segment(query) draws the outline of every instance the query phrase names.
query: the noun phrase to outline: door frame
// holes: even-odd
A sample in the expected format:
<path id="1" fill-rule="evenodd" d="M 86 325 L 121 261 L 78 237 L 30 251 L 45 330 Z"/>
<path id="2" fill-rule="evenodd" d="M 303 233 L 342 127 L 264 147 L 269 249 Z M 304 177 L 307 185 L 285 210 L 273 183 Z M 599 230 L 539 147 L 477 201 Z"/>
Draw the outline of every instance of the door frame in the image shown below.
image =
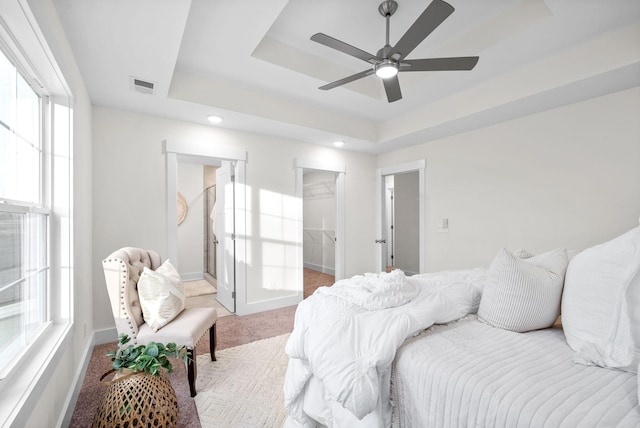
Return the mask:
<path id="1" fill-rule="evenodd" d="M 298 207 L 297 220 L 298 224 L 297 237 L 299 244 L 297 255 L 297 266 L 304 267 L 303 246 L 303 238 L 304 234 L 303 227 L 303 175 L 304 169 L 332 172 L 336 173 L 336 226 L 335 235 L 336 239 L 335 246 L 335 269 L 334 276 L 336 281 L 344 278 L 345 274 L 345 176 L 346 168 L 345 164 L 325 161 L 295 158 L 294 162 L 294 166 L 296 170 L 296 197 L 300 202 Z M 303 287 L 303 269 L 300 269 L 299 278 L 299 282 Z"/>
<path id="2" fill-rule="evenodd" d="M 166 155 L 167 222 L 167 245 L 169 258 L 178 267 L 178 250 L 177 243 L 178 227 L 177 222 L 170 220 L 177 218 L 177 175 L 178 161 L 193 160 L 199 163 L 208 160 L 213 165 L 222 160 L 234 161 L 236 182 L 235 189 L 235 197 L 236 203 L 234 215 L 236 228 L 235 265 L 235 303 L 236 313 L 242 314 L 246 312 L 246 276 L 246 235 L 246 173 L 247 151 L 219 145 L 213 145 L 210 141 L 204 142 L 188 142 L 172 140 L 163 140 L 164 151 Z"/>
<path id="3" fill-rule="evenodd" d="M 418 194 L 419 200 L 419 224 L 418 228 L 419 240 L 419 273 L 426 273 L 426 257 L 425 210 L 425 171 L 426 161 L 423 159 L 414 161 L 378 168 L 376 174 L 376 233 L 380 238 L 384 236 L 383 225 L 384 227 L 383 217 L 385 214 L 385 195 L 386 191 L 384 177 L 390 175 L 416 171 L 418 172 L 419 186 Z M 378 244 L 375 251 L 376 259 L 375 263 L 376 269 L 380 272 L 384 270 L 382 245 Z"/>

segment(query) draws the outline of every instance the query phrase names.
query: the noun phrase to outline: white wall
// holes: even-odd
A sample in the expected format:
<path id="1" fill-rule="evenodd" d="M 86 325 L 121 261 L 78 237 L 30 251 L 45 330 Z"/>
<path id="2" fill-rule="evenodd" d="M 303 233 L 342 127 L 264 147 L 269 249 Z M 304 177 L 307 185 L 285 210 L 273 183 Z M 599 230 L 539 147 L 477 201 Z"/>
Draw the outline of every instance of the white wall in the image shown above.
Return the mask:
<path id="1" fill-rule="evenodd" d="M 296 203 L 294 158 L 321 159 L 346 165 L 346 272 L 348 276 L 373 270 L 374 262 L 374 206 L 375 156 L 279 139 L 267 136 L 190 123 L 103 107 L 94 107 L 93 121 L 94 137 L 94 188 L 94 256 L 98 261 L 115 249 L 128 245 L 154 249 L 167 258 L 167 238 L 165 157 L 160 141 L 205 141 L 248 151 L 248 161 L 246 166 L 247 202 L 247 305 L 249 310 L 258 309 L 271 300 L 283 299 L 303 290 L 297 279 L 302 266 L 296 266 L 295 249 L 303 244 L 295 228 L 302 227 L 293 220 Z M 113 327 L 113 319 L 109 307 L 98 303 L 107 298 L 101 271 L 98 266 L 94 272 L 95 315 L 96 329 Z"/>
<path id="2" fill-rule="evenodd" d="M 379 166 L 387 166 L 418 159 L 426 159 L 426 207 L 427 271 L 436 271 L 444 269 L 487 266 L 502 246 L 512 250 L 524 247 L 536 253 L 564 245 L 571 249 L 580 249 L 611 238 L 637 225 L 640 206 L 640 88 L 635 88 L 547 111 L 526 117 L 379 156 Z M 436 233 L 436 225 L 443 218 L 449 218 L 449 233 Z"/>
<path id="3" fill-rule="evenodd" d="M 178 245 L 178 261 L 176 267 L 184 280 L 202 279 L 204 270 L 204 243 L 206 235 L 204 220 L 204 212 L 203 165 L 181 162 L 178 163 L 177 184 L 178 192 L 182 194 L 187 203 L 188 211 L 185 219 L 178 227 L 177 241 Z"/>

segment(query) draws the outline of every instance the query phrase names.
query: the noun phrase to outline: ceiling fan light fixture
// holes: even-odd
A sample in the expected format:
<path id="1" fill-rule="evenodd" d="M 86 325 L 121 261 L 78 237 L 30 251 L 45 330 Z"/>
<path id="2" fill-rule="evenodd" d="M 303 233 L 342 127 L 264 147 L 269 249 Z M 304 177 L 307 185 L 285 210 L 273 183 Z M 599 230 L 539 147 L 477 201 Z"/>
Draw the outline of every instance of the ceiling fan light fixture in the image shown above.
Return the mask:
<path id="1" fill-rule="evenodd" d="M 319 87 L 322 90 L 329 90 L 369 76 L 373 74 L 382 79 L 387 99 L 389 103 L 402 99 L 399 79 L 395 76 L 400 72 L 443 71 L 448 70 L 472 70 L 478 61 L 478 56 L 411 59 L 405 58 L 454 12 L 455 8 L 444 0 L 432 0 L 404 34 L 399 39 L 394 46 L 390 46 L 390 19 L 399 6 L 396 0 L 383 0 L 378 9 L 380 15 L 386 20 L 386 30 L 385 45 L 375 55 L 344 42 L 322 33 L 317 33 L 311 36 L 311 40 L 318 43 L 368 63 L 369 67 L 365 70 Z"/>
<path id="2" fill-rule="evenodd" d="M 397 75 L 398 71 L 398 64 L 388 59 L 387 59 L 380 63 L 375 65 L 375 72 L 376 76 L 381 77 L 379 78 L 385 79 L 393 77 Z"/>

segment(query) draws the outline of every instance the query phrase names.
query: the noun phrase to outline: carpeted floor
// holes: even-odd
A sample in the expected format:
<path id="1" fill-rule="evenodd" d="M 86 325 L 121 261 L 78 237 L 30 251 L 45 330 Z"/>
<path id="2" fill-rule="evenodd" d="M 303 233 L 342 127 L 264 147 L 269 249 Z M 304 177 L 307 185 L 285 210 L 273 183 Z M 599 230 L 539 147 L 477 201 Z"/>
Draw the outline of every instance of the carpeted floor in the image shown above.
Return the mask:
<path id="1" fill-rule="evenodd" d="M 244 316 L 231 315 L 219 317 L 217 324 L 217 349 L 220 350 L 292 332 L 296 305 L 275 310 Z M 100 382 L 100 377 L 111 368 L 111 362 L 105 353 L 116 348 L 116 342 L 95 346 L 88 367 L 69 427 L 90 427 L 94 416 L 106 389 Z M 168 375 L 176 392 L 180 408 L 178 427 L 201 427 L 194 400 L 190 397 L 185 367 L 178 362 L 174 364 L 174 373 Z M 304 268 L 304 298 L 309 297 L 319 286 L 331 286 L 335 280 L 333 276 L 310 270 Z M 209 294 L 188 298 L 187 306 L 208 305 L 215 301 L 215 295 Z M 196 354 L 201 355 L 209 352 L 208 334 L 204 336 L 196 348 Z"/>

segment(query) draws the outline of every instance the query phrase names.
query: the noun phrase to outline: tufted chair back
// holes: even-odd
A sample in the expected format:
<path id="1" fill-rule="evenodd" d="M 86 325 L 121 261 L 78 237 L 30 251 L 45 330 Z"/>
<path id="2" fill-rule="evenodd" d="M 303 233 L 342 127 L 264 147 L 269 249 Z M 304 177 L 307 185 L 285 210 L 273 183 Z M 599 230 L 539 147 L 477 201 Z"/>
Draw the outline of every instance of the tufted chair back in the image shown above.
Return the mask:
<path id="1" fill-rule="evenodd" d="M 114 252 L 103 260 L 103 269 L 109 297 L 117 331 L 129 335 L 136 344 L 139 328 L 144 322 L 137 289 L 137 282 L 145 267 L 154 270 L 161 266 L 161 258 L 156 252 L 133 247 L 125 247 Z"/>

